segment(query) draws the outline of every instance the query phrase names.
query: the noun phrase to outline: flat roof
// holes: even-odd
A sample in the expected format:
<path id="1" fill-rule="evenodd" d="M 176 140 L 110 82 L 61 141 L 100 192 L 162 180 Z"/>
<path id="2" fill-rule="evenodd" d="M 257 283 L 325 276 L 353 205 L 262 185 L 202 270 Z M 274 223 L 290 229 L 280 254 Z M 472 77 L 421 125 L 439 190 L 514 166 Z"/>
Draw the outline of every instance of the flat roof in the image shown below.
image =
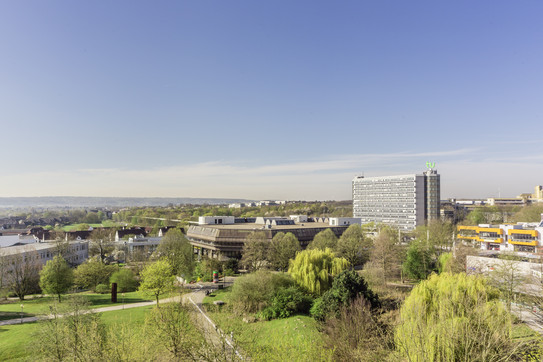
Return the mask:
<path id="1" fill-rule="evenodd" d="M 290 225 L 272 225 L 270 226 L 262 224 L 250 223 L 223 224 L 210 224 L 190 225 L 193 226 L 197 226 L 205 228 L 209 228 L 229 230 L 290 230 L 299 229 L 322 228 L 326 228 L 337 227 L 337 226 L 328 224 L 330 223 L 317 222 L 306 222 Z M 342 227 L 349 225 L 338 225 Z"/>

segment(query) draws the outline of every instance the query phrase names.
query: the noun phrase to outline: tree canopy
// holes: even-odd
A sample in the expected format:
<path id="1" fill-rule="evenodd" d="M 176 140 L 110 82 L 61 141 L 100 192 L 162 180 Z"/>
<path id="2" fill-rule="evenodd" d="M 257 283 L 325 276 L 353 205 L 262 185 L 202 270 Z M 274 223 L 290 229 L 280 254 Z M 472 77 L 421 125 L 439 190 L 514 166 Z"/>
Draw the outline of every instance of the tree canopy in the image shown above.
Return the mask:
<path id="1" fill-rule="evenodd" d="M 342 271 L 349 267 L 349 263 L 346 259 L 336 257 L 332 250 L 328 249 L 322 250 L 314 249 L 312 250 L 305 250 L 297 254 L 295 259 L 290 262 L 290 266 L 288 272 L 299 286 L 313 294 L 321 295 L 331 287 L 334 276 L 338 275 Z"/>
<path id="2" fill-rule="evenodd" d="M 358 224 L 351 224 L 338 240 L 337 249 L 338 254 L 349 262 L 353 268 L 358 265 L 364 264 L 368 260 L 370 251 L 372 244 L 372 240 L 364 235 L 365 233 L 362 227 Z"/>
<path id="3" fill-rule="evenodd" d="M 263 268 L 266 264 L 268 259 L 268 255 L 270 243 L 265 232 L 259 231 L 254 231 L 249 234 L 246 238 L 244 244 L 242 252 L 242 257 L 241 262 L 248 270 L 253 271 Z"/>
<path id="4" fill-rule="evenodd" d="M 330 228 L 327 228 L 317 234 L 307 247 L 308 250 L 315 249 L 319 249 L 324 250 L 328 248 L 334 251 L 337 249 L 338 238 Z"/>
<path id="5" fill-rule="evenodd" d="M 61 294 L 63 294 L 71 288 L 74 280 L 73 271 L 69 266 L 64 258 L 57 254 L 52 260 L 49 260 L 40 272 L 40 286 L 45 293 L 58 295 L 59 303 L 61 300 Z"/>
<path id="6" fill-rule="evenodd" d="M 400 323 L 395 330 L 395 342 L 398 353 L 408 361 L 423 361 L 506 360 L 519 350 L 511 337 L 511 318 L 499 299 L 499 291 L 490 286 L 483 277 L 471 276 L 462 273 L 454 274 L 444 273 L 440 275 L 435 274 L 415 287 L 405 301 L 400 312 Z"/>
<path id="7" fill-rule="evenodd" d="M 270 245 L 269 256 L 268 258 L 271 265 L 275 270 L 285 271 L 288 270 L 290 260 L 295 258 L 297 252 L 301 251 L 301 247 L 299 242 L 295 235 L 289 232 L 288 233 L 278 232 L 273 238 Z"/>
<path id="8" fill-rule="evenodd" d="M 145 293 L 150 294 L 155 296 L 157 304 L 158 305 L 160 295 L 173 289 L 175 277 L 173 275 L 173 269 L 169 262 L 165 259 L 162 259 L 146 266 L 140 273 L 141 281 L 139 288 L 139 290 Z"/>
<path id="9" fill-rule="evenodd" d="M 162 239 L 155 253 L 159 258 L 166 258 L 172 267 L 174 275 L 184 275 L 187 279 L 191 276 L 194 270 L 194 256 L 191 245 L 182 232 L 178 229 L 170 229 Z"/>

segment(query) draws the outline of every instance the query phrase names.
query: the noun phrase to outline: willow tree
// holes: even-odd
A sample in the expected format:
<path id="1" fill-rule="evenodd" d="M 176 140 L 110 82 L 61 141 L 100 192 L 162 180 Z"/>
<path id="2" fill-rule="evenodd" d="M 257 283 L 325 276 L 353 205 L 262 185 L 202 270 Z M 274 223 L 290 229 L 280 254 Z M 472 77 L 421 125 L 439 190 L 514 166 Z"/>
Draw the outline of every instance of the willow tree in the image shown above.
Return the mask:
<path id="1" fill-rule="evenodd" d="M 398 353 L 408 361 L 459 361 L 474 360 L 497 361 L 513 359 L 520 349 L 520 345 L 512 337 L 512 324 L 511 317 L 499 299 L 500 292 L 488 284 L 484 278 L 472 275 L 444 273 L 440 275 L 434 275 L 417 285 L 406 299 L 400 311 L 400 322 L 395 331 L 395 343 Z"/>
<path id="2" fill-rule="evenodd" d="M 315 249 L 311 250 L 305 250 L 297 254 L 295 259 L 291 260 L 288 272 L 297 284 L 309 292 L 316 295 L 321 295 L 330 288 L 334 277 L 349 267 L 349 263 L 346 259 L 337 257 L 331 249 L 327 248 L 324 250 Z"/>

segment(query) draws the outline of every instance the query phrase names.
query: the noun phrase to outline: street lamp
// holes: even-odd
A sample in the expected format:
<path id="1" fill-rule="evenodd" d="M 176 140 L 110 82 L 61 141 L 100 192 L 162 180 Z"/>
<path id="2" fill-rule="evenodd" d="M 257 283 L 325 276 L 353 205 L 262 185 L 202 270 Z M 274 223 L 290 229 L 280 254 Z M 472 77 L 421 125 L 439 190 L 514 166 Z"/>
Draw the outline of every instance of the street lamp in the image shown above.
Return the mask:
<path id="1" fill-rule="evenodd" d="M 123 304 L 123 311 L 124 309 L 124 303 L 125 297 L 125 293 L 123 292 L 124 293 L 120 293 L 122 294 Z"/>
<path id="2" fill-rule="evenodd" d="M 23 312 L 24 306 L 21 302 L 20 308 L 21 306 L 21 325 L 23 322 Z"/>

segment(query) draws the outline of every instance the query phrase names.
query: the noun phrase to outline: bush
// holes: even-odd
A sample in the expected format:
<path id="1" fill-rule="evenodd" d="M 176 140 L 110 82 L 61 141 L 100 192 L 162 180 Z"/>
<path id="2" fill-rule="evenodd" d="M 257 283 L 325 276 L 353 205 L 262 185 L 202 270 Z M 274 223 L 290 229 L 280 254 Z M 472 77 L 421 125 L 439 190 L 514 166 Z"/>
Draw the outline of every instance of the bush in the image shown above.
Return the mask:
<path id="1" fill-rule="evenodd" d="M 341 308 L 350 304 L 352 300 L 361 295 L 369 302 L 372 308 L 380 307 L 380 303 L 378 297 L 368 286 L 364 279 L 353 270 L 347 270 L 339 274 L 334 280 L 331 288 L 323 294 L 323 296 L 316 301 L 311 309 L 311 315 L 318 320 L 324 320 L 329 314 L 333 313 L 337 316 Z"/>
<path id="2" fill-rule="evenodd" d="M 111 291 L 110 287 L 106 284 L 98 284 L 96 287 L 96 293 L 102 294 L 106 294 L 110 292 Z"/>
<path id="3" fill-rule="evenodd" d="M 294 285 L 294 281 L 286 274 L 273 273 L 268 271 L 257 271 L 257 272 L 238 278 L 235 282 L 232 288 L 232 302 L 235 313 L 255 313 L 260 311 L 267 307 L 278 289 L 290 287 Z"/>
<path id="4" fill-rule="evenodd" d="M 270 305 L 261 312 L 261 316 L 266 319 L 286 318 L 296 313 L 308 313 L 313 301 L 312 297 L 305 294 L 296 287 L 291 287 L 287 288 L 280 288 L 271 299 Z"/>
<path id="5" fill-rule="evenodd" d="M 137 290 L 138 283 L 133 272 L 129 268 L 124 268 L 114 273 L 113 273 L 110 279 L 110 283 L 117 283 L 118 288 L 119 292 L 129 292 Z"/>

